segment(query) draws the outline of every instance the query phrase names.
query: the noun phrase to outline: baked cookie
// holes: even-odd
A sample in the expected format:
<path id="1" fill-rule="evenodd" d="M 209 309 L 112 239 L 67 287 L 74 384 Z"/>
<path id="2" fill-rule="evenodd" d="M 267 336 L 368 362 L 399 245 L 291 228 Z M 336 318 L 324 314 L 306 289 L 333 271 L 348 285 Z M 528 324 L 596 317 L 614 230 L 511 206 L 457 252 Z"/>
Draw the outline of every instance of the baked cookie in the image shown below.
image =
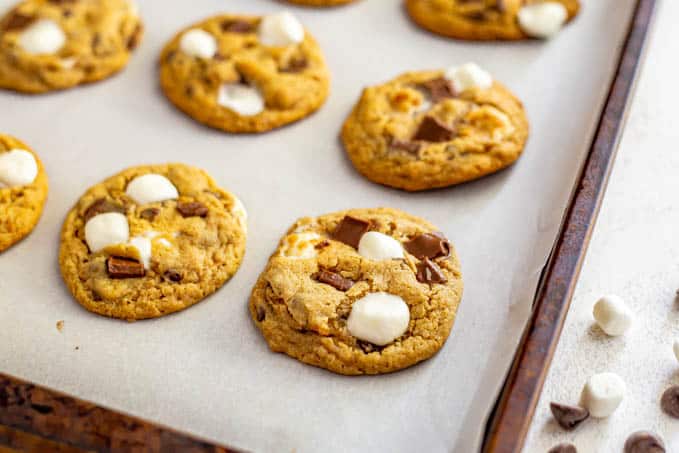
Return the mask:
<path id="1" fill-rule="evenodd" d="M 327 7 L 343 5 L 353 2 L 357 0 L 285 0 L 291 3 L 307 6 L 320 7 Z"/>
<path id="2" fill-rule="evenodd" d="M 132 321 L 157 317 L 184 309 L 198 302 L 221 287 L 237 270 L 244 255 L 246 239 L 246 214 L 243 206 L 235 196 L 217 186 L 214 180 L 203 170 L 180 164 L 168 164 L 129 168 L 91 188 L 83 195 L 66 217 L 62 230 L 59 262 L 63 279 L 77 301 L 87 309 L 98 314 Z"/>
<path id="3" fill-rule="evenodd" d="M 382 85 L 366 88 L 343 127 L 342 138 L 346 151 L 357 170 L 372 181 L 397 188 L 413 191 L 444 187 L 475 179 L 502 169 L 516 160 L 522 152 L 528 135 L 528 122 L 521 102 L 503 86 L 477 65 L 469 63 L 446 70 L 410 72 Z"/>
<path id="4" fill-rule="evenodd" d="M 48 179 L 43 166 L 37 155 L 26 145 L 17 139 L 7 135 L 0 134 L 0 253 L 28 235 L 36 225 L 41 215 L 48 191 Z"/>
<path id="5" fill-rule="evenodd" d="M 134 4 L 129 0 L 24 0 L 11 9 L 0 21 L 0 87 L 28 93 L 39 93 L 67 88 L 103 79 L 122 69 L 141 40 L 143 29 Z"/>
<path id="6" fill-rule="evenodd" d="M 160 59 L 160 80 L 163 91 L 174 105 L 196 120 L 209 126 L 230 132 L 247 133 L 267 131 L 304 118 L 319 108 L 327 98 L 329 87 L 329 74 L 319 45 L 292 14 L 284 12 L 262 17 L 223 15 L 210 18 L 181 31 L 165 46 Z"/>
<path id="7" fill-rule="evenodd" d="M 579 0 L 405 0 L 407 10 L 410 16 L 418 25 L 437 34 L 459 39 L 472 40 L 518 40 L 532 38 L 548 38 L 557 33 L 565 23 L 575 17 L 580 9 Z"/>
<path id="8" fill-rule="evenodd" d="M 433 225 L 422 219 L 395 209 L 378 208 L 374 209 L 357 209 L 299 220 L 288 230 L 253 289 L 249 305 L 252 318 L 273 351 L 282 352 L 303 362 L 346 375 L 387 373 L 408 367 L 430 357 L 440 349 L 450 333 L 462 293 L 462 280 L 457 256 L 449 242 Z"/>

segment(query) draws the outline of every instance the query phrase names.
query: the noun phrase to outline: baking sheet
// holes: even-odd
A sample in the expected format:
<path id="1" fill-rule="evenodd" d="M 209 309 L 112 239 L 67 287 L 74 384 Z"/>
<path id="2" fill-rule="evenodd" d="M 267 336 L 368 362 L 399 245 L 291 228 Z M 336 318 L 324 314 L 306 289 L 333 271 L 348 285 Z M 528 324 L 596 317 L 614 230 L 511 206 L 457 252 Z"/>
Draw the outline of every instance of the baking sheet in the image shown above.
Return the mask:
<path id="1" fill-rule="evenodd" d="M 550 43 L 463 43 L 435 37 L 411 25 L 397 0 L 365 0 L 344 8 L 317 10 L 290 7 L 321 42 L 333 75 L 332 94 L 321 112 L 300 123 L 261 136 L 234 136 L 207 129 L 181 115 L 163 99 L 157 84 L 156 59 L 164 42 L 186 24 L 220 11 L 264 13 L 283 7 L 274 0 L 220 0 L 182 1 L 138 0 L 148 33 L 126 71 L 113 79 L 77 90 L 37 97 L 0 92 L 0 129 L 30 143 L 43 158 L 50 177 L 50 194 L 42 220 L 29 238 L 0 256 L 0 370 L 129 413 L 229 445 L 253 451 L 467 451 L 478 449 L 486 418 L 504 378 L 529 313 L 535 286 L 552 244 L 600 110 L 634 3 L 630 0 L 598 0 L 587 3 L 578 19 Z M 351 207 L 392 206 L 425 217 L 445 231 L 457 247 L 465 280 L 465 293 L 451 337 L 438 356 L 409 370 L 377 377 L 342 377 L 271 352 L 248 317 L 246 305 L 250 290 L 282 233 L 297 218 Z M 178 160 L 208 169 L 218 182 L 241 197 L 250 214 L 247 254 L 238 274 L 211 298 L 186 311 L 157 320 L 127 323 L 91 315 L 72 300 L 59 276 L 57 259 L 59 232 L 64 215 L 85 189 L 127 166 Z M 481 64 L 524 99 L 533 130 L 524 157 L 508 171 L 460 187 L 411 195 L 369 183 L 355 172 L 341 150 L 336 134 L 364 85 L 375 84 L 411 69 L 444 67 L 472 60 Z M 59 319 L 66 322 L 61 334 L 54 326 Z M 11 5 L 11 0 L 0 0 L 0 10 Z"/>

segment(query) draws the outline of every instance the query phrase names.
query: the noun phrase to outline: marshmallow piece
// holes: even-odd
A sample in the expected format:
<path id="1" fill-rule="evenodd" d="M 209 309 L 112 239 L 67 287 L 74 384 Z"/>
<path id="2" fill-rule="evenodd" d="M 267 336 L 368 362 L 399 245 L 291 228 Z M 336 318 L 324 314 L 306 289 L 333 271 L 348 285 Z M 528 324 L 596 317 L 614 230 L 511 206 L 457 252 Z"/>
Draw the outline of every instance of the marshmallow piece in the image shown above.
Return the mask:
<path id="1" fill-rule="evenodd" d="M 568 17 L 568 13 L 564 5 L 558 2 L 550 1 L 522 6 L 518 12 L 518 22 L 521 29 L 528 35 L 535 38 L 541 38 L 545 39 L 554 36 L 564 25 Z"/>
<path id="2" fill-rule="evenodd" d="M 621 335 L 627 331 L 631 325 L 633 314 L 620 297 L 613 295 L 608 295 L 599 299 L 594 306 L 593 311 L 593 315 L 597 323 L 605 333 L 611 336 L 617 336 Z"/>
<path id="3" fill-rule="evenodd" d="M 238 219 L 241 226 L 245 229 L 247 229 L 247 212 L 243 204 L 240 199 L 234 196 L 234 203 L 232 207 L 231 211 Z"/>
<path id="4" fill-rule="evenodd" d="M 285 46 L 298 43 L 304 41 L 305 31 L 302 25 L 293 14 L 286 11 L 280 13 L 264 16 L 262 19 L 258 29 L 259 39 L 264 46 Z"/>
<path id="5" fill-rule="evenodd" d="M 165 238 L 160 238 L 158 239 L 158 243 L 159 243 L 165 247 L 170 248 L 172 247 L 172 245 L 170 241 L 169 241 Z"/>
<path id="6" fill-rule="evenodd" d="M 674 354 L 677 360 L 679 361 L 679 340 L 675 340 L 674 343 L 673 348 Z"/>
<path id="7" fill-rule="evenodd" d="M 240 115 L 247 116 L 253 116 L 259 114 L 264 110 L 265 104 L 264 98 L 257 88 L 249 85 L 237 84 L 230 83 L 228 84 L 222 84 L 219 89 L 217 102 L 220 105 L 231 110 Z"/>
<path id="8" fill-rule="evenodd" d="M 454 90 L 459 93 L 474 88 L 486 89 L 491 87 L 493 83 L 493 78 L 489 73 L 473 62 L 470 62 L 457 67 L 450 67 L 445 73 L 445 78 L 449 80 L 453 85 Z"/>
<path id="9" fill-rule="evenodd" d="M 60 59 L 59 63 L 63 69 L 72 69 L 75 65 L 77 63 L 77 59 L 73 57 L 68 57 L 70 58 L 66 58 Z"/>
<path id="10" fill-rule="evenodd" d="M 355 302 L 352 306 L 347 325 L 349 332 L 354 336 L 362 340 L 381 346 L 387 345 L 402 335 L 407 330 L 410 319 L 410 314 L 408 306 L 401 297 L 381 292 L 376 293 L 370 293 Z"/>
<path id="11" fill-rule="evenodd" d="M 400 242 L 389 236 L 375 231 L 370 231 L 363 234 L 358 245 L 358 253 L 364 257 L 375 261 L 404 258 L 403 248 Z"/>
<path id="12" fill-rule="evenodd" d="M 33 183 L 38 173 L 38 166 L 34 156 L 30 152 L 20 149 L 12 149 L 5 153 L 0 153 L 0 187 L 10 187 L 27 185 Z"/>
<path id="13" fill-rule="evenodd" d="M 181 51 L 189 55 L 196 57 L 207 59 L 213 58 L 217 52 L 217 47 L 218 49 L 216 38 L 211 34 L 201 29 L 190 29 L 183 34 L 180 40 L 180 46 Z"/>
<path id="14" fill-rule="evenodd" d="M 152 248 L 151 239 L 146 236 L 136 236 L 130 239 L 129 244 L 137 249 L 140 259 L 145 269 L 150 269 L 150 261 L 152 254 Z"/>
<path id="15" fill-rule="evenodd" d="M 28 53 L 33 54 L 53 54 L 58 52 L 64 46 L 66 39 L 66 35 L 55 21 L 48 19 L 42 19 L 35 22 L 25 29 L 19 36 L 18 41 L 21 48 Z"/>
<path id="16" fill-rule="evenodd" d="M 607 372 L 594 375 L 590 377 L 585 386 L 582 393 L 582 403 L 589 411 L 592 416 L 598 418 L 604 418 L 610 416 L 619 406 L 626 392 L 626 386 L 621 377 L 614 373 Z"/>
<path id="17" fill-rule="evenodd" d="M 120 213 L 113 212 L 109 212 L 94 216 L 85 224 L 85 238 L 88 246 L 91 252 L 95 253 L 111 245 L 127 243 L 129 236 L 129 226 L 126 216 Z"/>
<path id="18" fill-rule="evenodd" d="M 321 236 L 316 233 L 310 232 L 304 232 L 300 233 L 293 233 L 287 236 L 283 239 L 283 243 L 280 249 L 280 256 L 298 259 L 307 259 L 317 257 L 318 252 L 315 246 L 321 240 Z"/>
<path id="19" fill-rule="evenodd" d="M 128 185 L 126 191 L 127 195 L 140 205 L 172 199 L 176 199 L 179 195 L 175 186 L 164 176 L 157 174 L 147 174 L 134 178 Z"/>

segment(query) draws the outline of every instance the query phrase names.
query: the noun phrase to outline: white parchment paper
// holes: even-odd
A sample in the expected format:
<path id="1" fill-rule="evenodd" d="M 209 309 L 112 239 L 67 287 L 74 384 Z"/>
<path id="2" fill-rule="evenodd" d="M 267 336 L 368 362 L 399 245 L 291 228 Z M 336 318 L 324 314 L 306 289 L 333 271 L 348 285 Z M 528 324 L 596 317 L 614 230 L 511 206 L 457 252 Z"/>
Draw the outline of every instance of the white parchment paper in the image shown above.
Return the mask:
<path id="1" fill-rule="evenodd" d="M 332 94 L 321 111 L 303 122 L 260 136 L 234 136 L 207 129 L 180 114 L 163 98 L 157 84 L 156 59 L 163 44 L 182 26 L 220 11 L 267 13 L 284 7 L 274 0 L 139 0 L 148 34 L 125 72 L 105 82 L 65 92 L 35 97 L 0 92 L 0 129 L 29 143 L 42 156 L 50 177 L 50 194 L 42 220 L 29 238 L 0 256 L 0 370 L 98 403 L 246 450 L 311 452 L 384 451 L 470 452 L 478 448 L 486 417 L 493 404 L 530 311 L 535 286 L 550 249 L 603 102 L 632 9 L 633 0 L 592 0 L 585 3 L 581 16 L 550 43 L 464 43 L 436 37 L 414 27 L 405 16 L 400 0 L 365 0 L 343 8 L 318 10 L 290 7 L 321 42 L 333 75 Z M 423 364 L 398 373 L 376 377 L 343 377 L 302 364 L 283 355 L 271 353 L 249 318 L 246 307 L 249 292 L 282 233 L 297 217 L 356 207 L 393 206 L 427 218 L 444 230 L 458 248 L 465 280 L 465 292 L 454 329 L 442 352 Z M 177 160 L 205 168 L 225 187 L 240 196 L 250 213 L 247 255 L 237 275 L 215 295 L 185 312 L 150 321 L 127 323 L 90 314 L 73 301 L 60 279 L 57 260 L 60 224 L 73 203 L 90 186 L 128 166 Z M 340 126 L 365 85 L 383 82 L 406 70 L 443 67 L 472 60 L 481 64 L 524 99 L 533 130 L 526 152 L 516 166 L 499 174 L 455 188 L 415 194 L 388 189 L 366 181 L 355 172 L 344 155 L 337 137 Z M 63 333 L 55 328 L 57 320 L 65 320 Z M 0 0 L 0 9 L 13 2 Z"/>

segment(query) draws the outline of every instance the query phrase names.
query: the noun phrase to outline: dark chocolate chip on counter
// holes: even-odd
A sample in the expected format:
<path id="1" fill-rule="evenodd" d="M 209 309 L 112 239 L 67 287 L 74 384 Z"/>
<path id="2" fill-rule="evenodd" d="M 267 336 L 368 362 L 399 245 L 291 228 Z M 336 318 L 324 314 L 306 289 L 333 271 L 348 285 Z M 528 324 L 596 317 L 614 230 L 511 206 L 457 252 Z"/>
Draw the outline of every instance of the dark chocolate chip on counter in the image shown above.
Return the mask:
<path id="1" fill-rule="evenodd" d="M 550 404 L 550 408 L 553 415 L 558 424 L 563 428 L 567 430 L 573 430 L 589 417 L 589 411 L 582 407 L 552 402 Z"/>
<path id="2" fill-rule="evenodd" d="M 421 147 L 421 143 L 416 142 L 407 140 L 403 140 L 392 138 L 389 144 L 391 149 L 405 151 L 409 153 L 416 154 L 418 153 Z"/>
<path id="3" fill-rule="evenodd" d="M 638 431 L 631 434 L 626 441 L 624 447 L 624 453 L 665 453 L 666 451 L 664 442 L 660 437 L 653 433 L 648 431 Z"/>
<path id="4" fill-rule="evenodd" d="M 142 263 L 133 259 L 123 257 L 111 256 L 106 261 L 108 276 L 114 279 L 135 278 L 143 277 L 146 274 Z"/>
<path id="5" fill-rule="evenodd" d="M 577 453 L 577 449 L 576 448 L 573 444 L 567 443 L 561 443 L 551 448 L 548 452 L 549 453 Z"/>
<path id="6" fill-rule="evenodd" d="M 427 258 L 434 259 L 443 256 L 448 256 L 450 253 L 450 244 L 446 238 L 439 232 L 433 233 L 424 233 L 417 236 L 403 244 L 405 249 L 414 256 L 419 259 Z"/>
<path id="7" fill-rule="evenodd" d="M 140 217 L 151 222 L 155 219 L 156 216 L 160 213 L 160 209 L 158 208 L 152 207 L 154 208 L 147 208 L 141 211 L 139 215 L 140 215 Z"/>
<path id="8" fill-rule="evenodd" d="M 346 292 L 354 285 L 353 281 L 344 277 L 337 273 L 325 270 L 321 270 L 316 274 L 315 278 L 318 282 L 326 284 L 331 286 L 340 291 Z"/>
<path id="9" fill-rule="evenodd" d="M 121 205 L 115 202 L 108 200 L 105 198 L 99 198 L 88 207 L 84 213 L 84 218 L 86 222 L 97 215 L 110 212 L 114 212 L 124 214 L 126 209 Z"/>
<path id="10" fill-rule="evenodd" d="M 241 20 L 227 20 L 221 23 L 221 27 L 224 32 L 239 33 L 249 33 L 254 31 L 253 25 L 248 22 Z"/>
<path id="11" fill-rule="evenodd" d="M 423 82 L 422 87 L 425 88 L 429 93 L 430 97 L 433 102 L 438 102 L 445 99 L 452 98 L 456 97 L 455 91 L 453 87 L 451 82 L 443 77 Z"/>
<path id="12" fill-rule="evenodd" d="M 357 248 L 361 238 L 370 228 L 370 222 L 359 219 L 349 216 L 345 216 L 337 227 L 332 236 L 333 239 L 344 243 L 352 247 Z"/>
<path id="13" fill-rule="evenodd" d="M 445 283 L 447 280 L 440 268 L 436 263 L 425 257 L 424 260 L 417 264 L 417 272 L 416 277 L 419 282 L 424 283 Z"/>
<path id="14" fill-rule="evenodd" d="M 667 389 L 663 394 L 661 400 L 661 407 L 664 412 L 668 415 L 674 418 L 679 418 L 679 386 L 672 386 Z"/>
<path id="15" fill-rule="evenodd" d="M 189 217 L 206 217 L 208 213 L 208 209 L 203 203 L 199 202 L 177 202 L 177 209 L 182 216 L 186 218 Z"/>
<path id="16" fill-rule="evenodd" d="M 29 26 L 32 22 L 36 20 L 35 17 L 22 14 L 16 11 L 14 11 L 8 15 L 4 22 L 5 23 L 0 24 L 0 29 L 6 31 L 19 31 Z"/>
<path id="17" fill-rule="evenodd" d="M 446 124 L 434 117 L 429 116 L 425 116 L 418 128 L 413 138 L 415 140 L 420 140 L 430 142 L 443 142 L 451 140 L 454 136 L 454 130 Z"/>

